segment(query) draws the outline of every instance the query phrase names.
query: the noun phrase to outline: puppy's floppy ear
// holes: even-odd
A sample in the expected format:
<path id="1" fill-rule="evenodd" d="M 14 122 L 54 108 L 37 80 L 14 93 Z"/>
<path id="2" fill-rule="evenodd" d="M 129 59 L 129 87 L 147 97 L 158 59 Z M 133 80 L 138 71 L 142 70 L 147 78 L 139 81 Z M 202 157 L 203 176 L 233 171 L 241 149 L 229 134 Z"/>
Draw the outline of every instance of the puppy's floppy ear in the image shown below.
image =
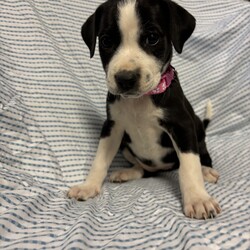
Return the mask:
<path id="1" fill-rule="evenodd" d="M 95 12 L 95 13 L 90 16 L 83 25 L 81 30 L 81 34 L 84 41 L 88 47 L 90 51 L 90 57 L 91 59 L 94 55 L 96 43 L 96 39 L 99 31 L 100 21 L 102 13 L 102 6 L 99 6 Z"/>
<path id="2" fill-rule="evenodd" d="M 184 44 L 191 35 L 193 32 L 195 28 L 195 18 L 186 10 L 177 4 L 171 1 L 167 3 L 169 3 L 171 20 L 171 37 L 172 43 L 175 49 L 178 53 L 181 53 L 183 48 Z"/>

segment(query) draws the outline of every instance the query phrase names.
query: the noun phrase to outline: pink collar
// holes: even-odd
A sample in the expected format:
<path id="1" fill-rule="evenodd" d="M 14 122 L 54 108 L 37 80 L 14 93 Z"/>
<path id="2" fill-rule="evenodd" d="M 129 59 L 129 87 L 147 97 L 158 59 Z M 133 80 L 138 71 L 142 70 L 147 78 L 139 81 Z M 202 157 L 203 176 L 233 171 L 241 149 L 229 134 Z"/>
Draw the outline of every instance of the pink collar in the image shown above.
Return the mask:
<path id="1" fill-rule="evenodd" d="M 174 78 L 174 68 L 170 65 L 169 65 L 165 72 L 162 74 L 161 79 L 159 83 L 156 88 L 146 93 L 145 95 L 153 95 L 162 93 L 169 87 L 171 83 Z"/>

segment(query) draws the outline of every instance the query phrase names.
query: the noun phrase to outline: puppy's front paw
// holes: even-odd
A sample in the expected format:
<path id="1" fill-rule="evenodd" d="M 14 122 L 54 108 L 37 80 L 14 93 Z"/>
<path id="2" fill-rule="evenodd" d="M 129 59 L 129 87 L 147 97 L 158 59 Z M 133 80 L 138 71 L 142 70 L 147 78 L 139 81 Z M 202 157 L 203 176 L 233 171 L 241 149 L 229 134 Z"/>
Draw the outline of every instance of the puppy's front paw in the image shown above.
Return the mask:
<path id="1" fill-rule="evenodd" d="M 215 216 L 221 212 L 221 209 L 219 205 L 215 199 L 211 197 L 206 193 L 204 194 L 197 195 L 192 195 L 192 197 L 188 197 L 184 203 L 184 213 L 187 217 L 199 219 L 206 219 L 215 217 Z"/>
<path id="2" fill-rule="evenodd" d="M 100 187 L 95 184 L 87 183 L 81 183 L 83 184 L 76 185 L 70 188 L 70 189 L 67 195 L 70 198 L 74 198 L 80 201 L 86 200 L 94 197 L 100 193 Z"/>

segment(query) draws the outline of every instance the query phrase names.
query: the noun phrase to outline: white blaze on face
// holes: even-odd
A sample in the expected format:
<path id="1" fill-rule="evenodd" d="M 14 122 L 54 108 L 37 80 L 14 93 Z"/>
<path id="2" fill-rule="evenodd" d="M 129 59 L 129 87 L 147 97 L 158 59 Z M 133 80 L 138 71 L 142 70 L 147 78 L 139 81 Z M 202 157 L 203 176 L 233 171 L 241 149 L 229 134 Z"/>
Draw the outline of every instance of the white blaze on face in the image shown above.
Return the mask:
<path id="1" fill-rule="evenodd" d="M 119 19 L 118 23 L 120 30 L 122 34 L 122 40 L 123 46 L 127 49 L 132 48 L 130 49 L 138 47 L 137 42 L 139 34 L 139 21 L 137 17 L 135 6 L 135 1 L 127 1 L 127 3 L 120 5 L 118 9 L 119 9 Z"/>
<path id="2" fill-rule="evenodd" d="M 139 70 L 141 75 L 140 80 L 139 86 L 138 95 L 143 94 L 155 88 L 158 84 L 160 80 L 161 74 L 161 66 L 157 59 L 151 55 L 147 54 L 139 45 L 139 39 L 141 30 L 140 25 L 140 21 L 136 12 L 136 0 L 126 0 L 128 1 L 121 2 L 118 6 L 118 25 L 121 35 L 121 43 L 113 57 L 110 62 L 108 66 L 107 75 L 107 82 L 109 90 L 113 93 L 117 92 L 117 87 L 114 76 L 117 72 L 125 70 L 128 71 Z"/>

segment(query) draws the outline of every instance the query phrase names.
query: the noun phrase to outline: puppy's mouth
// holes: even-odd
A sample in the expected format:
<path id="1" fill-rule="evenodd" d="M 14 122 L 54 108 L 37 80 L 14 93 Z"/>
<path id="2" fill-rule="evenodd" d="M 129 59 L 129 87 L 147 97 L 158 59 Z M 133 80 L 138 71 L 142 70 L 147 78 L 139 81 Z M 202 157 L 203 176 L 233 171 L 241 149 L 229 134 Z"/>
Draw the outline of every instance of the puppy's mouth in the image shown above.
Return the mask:
<path id="1" fill-rule="evenodd" d="M 121 96 L 123 98 L 138 98 L 142 96 L 144 94 L 137 91 L 132 91 L 122 92 L 118 90 L 115 90 L 111 88 L 108 88 L 108 91 L 112 94 L 117 96 Z"/>
<path id="2" fill-rule="evenodd" d="M 122 97 L 123 98 L 139 98 L 146 94 L 147 93 L 154 88 L 154 84 L 152 83 L 150 83 L 144 90 L 140 91 L 136 90 L 138 91 L 129 90 L 131 91 L 122 92 L 118 90 L 115 90 L 111 88 L 108 88 L 109 92 L 114 95 L 118 95 Z"/>
<path id="3" fill-rule="evenodd" d="M 121 91 L 117 88 L 113 88 L 109 86 L 108 85 L 108 90 L 111 94 L 120 96 L 123 98 L 139 98 L 145 95 L 149 92 L 156 88 L 160 80 L 160 72 L 158 76 L 157 74 L 153 79 L 148 82 L 144 84 L 143 83 L 143 88 L 139 88 L 139 90 L 131 90 L 124 92 L 125 91 Z"/>
<path id="4" fill-rule="evenodd" d="M 137 93 L 130 93 L 132 94 L 128 93 L 127 93 L 120 94 L 121 97 L 125 99 L 128 98 L 139 98 L 143 96 L 145 94 Z"/>

